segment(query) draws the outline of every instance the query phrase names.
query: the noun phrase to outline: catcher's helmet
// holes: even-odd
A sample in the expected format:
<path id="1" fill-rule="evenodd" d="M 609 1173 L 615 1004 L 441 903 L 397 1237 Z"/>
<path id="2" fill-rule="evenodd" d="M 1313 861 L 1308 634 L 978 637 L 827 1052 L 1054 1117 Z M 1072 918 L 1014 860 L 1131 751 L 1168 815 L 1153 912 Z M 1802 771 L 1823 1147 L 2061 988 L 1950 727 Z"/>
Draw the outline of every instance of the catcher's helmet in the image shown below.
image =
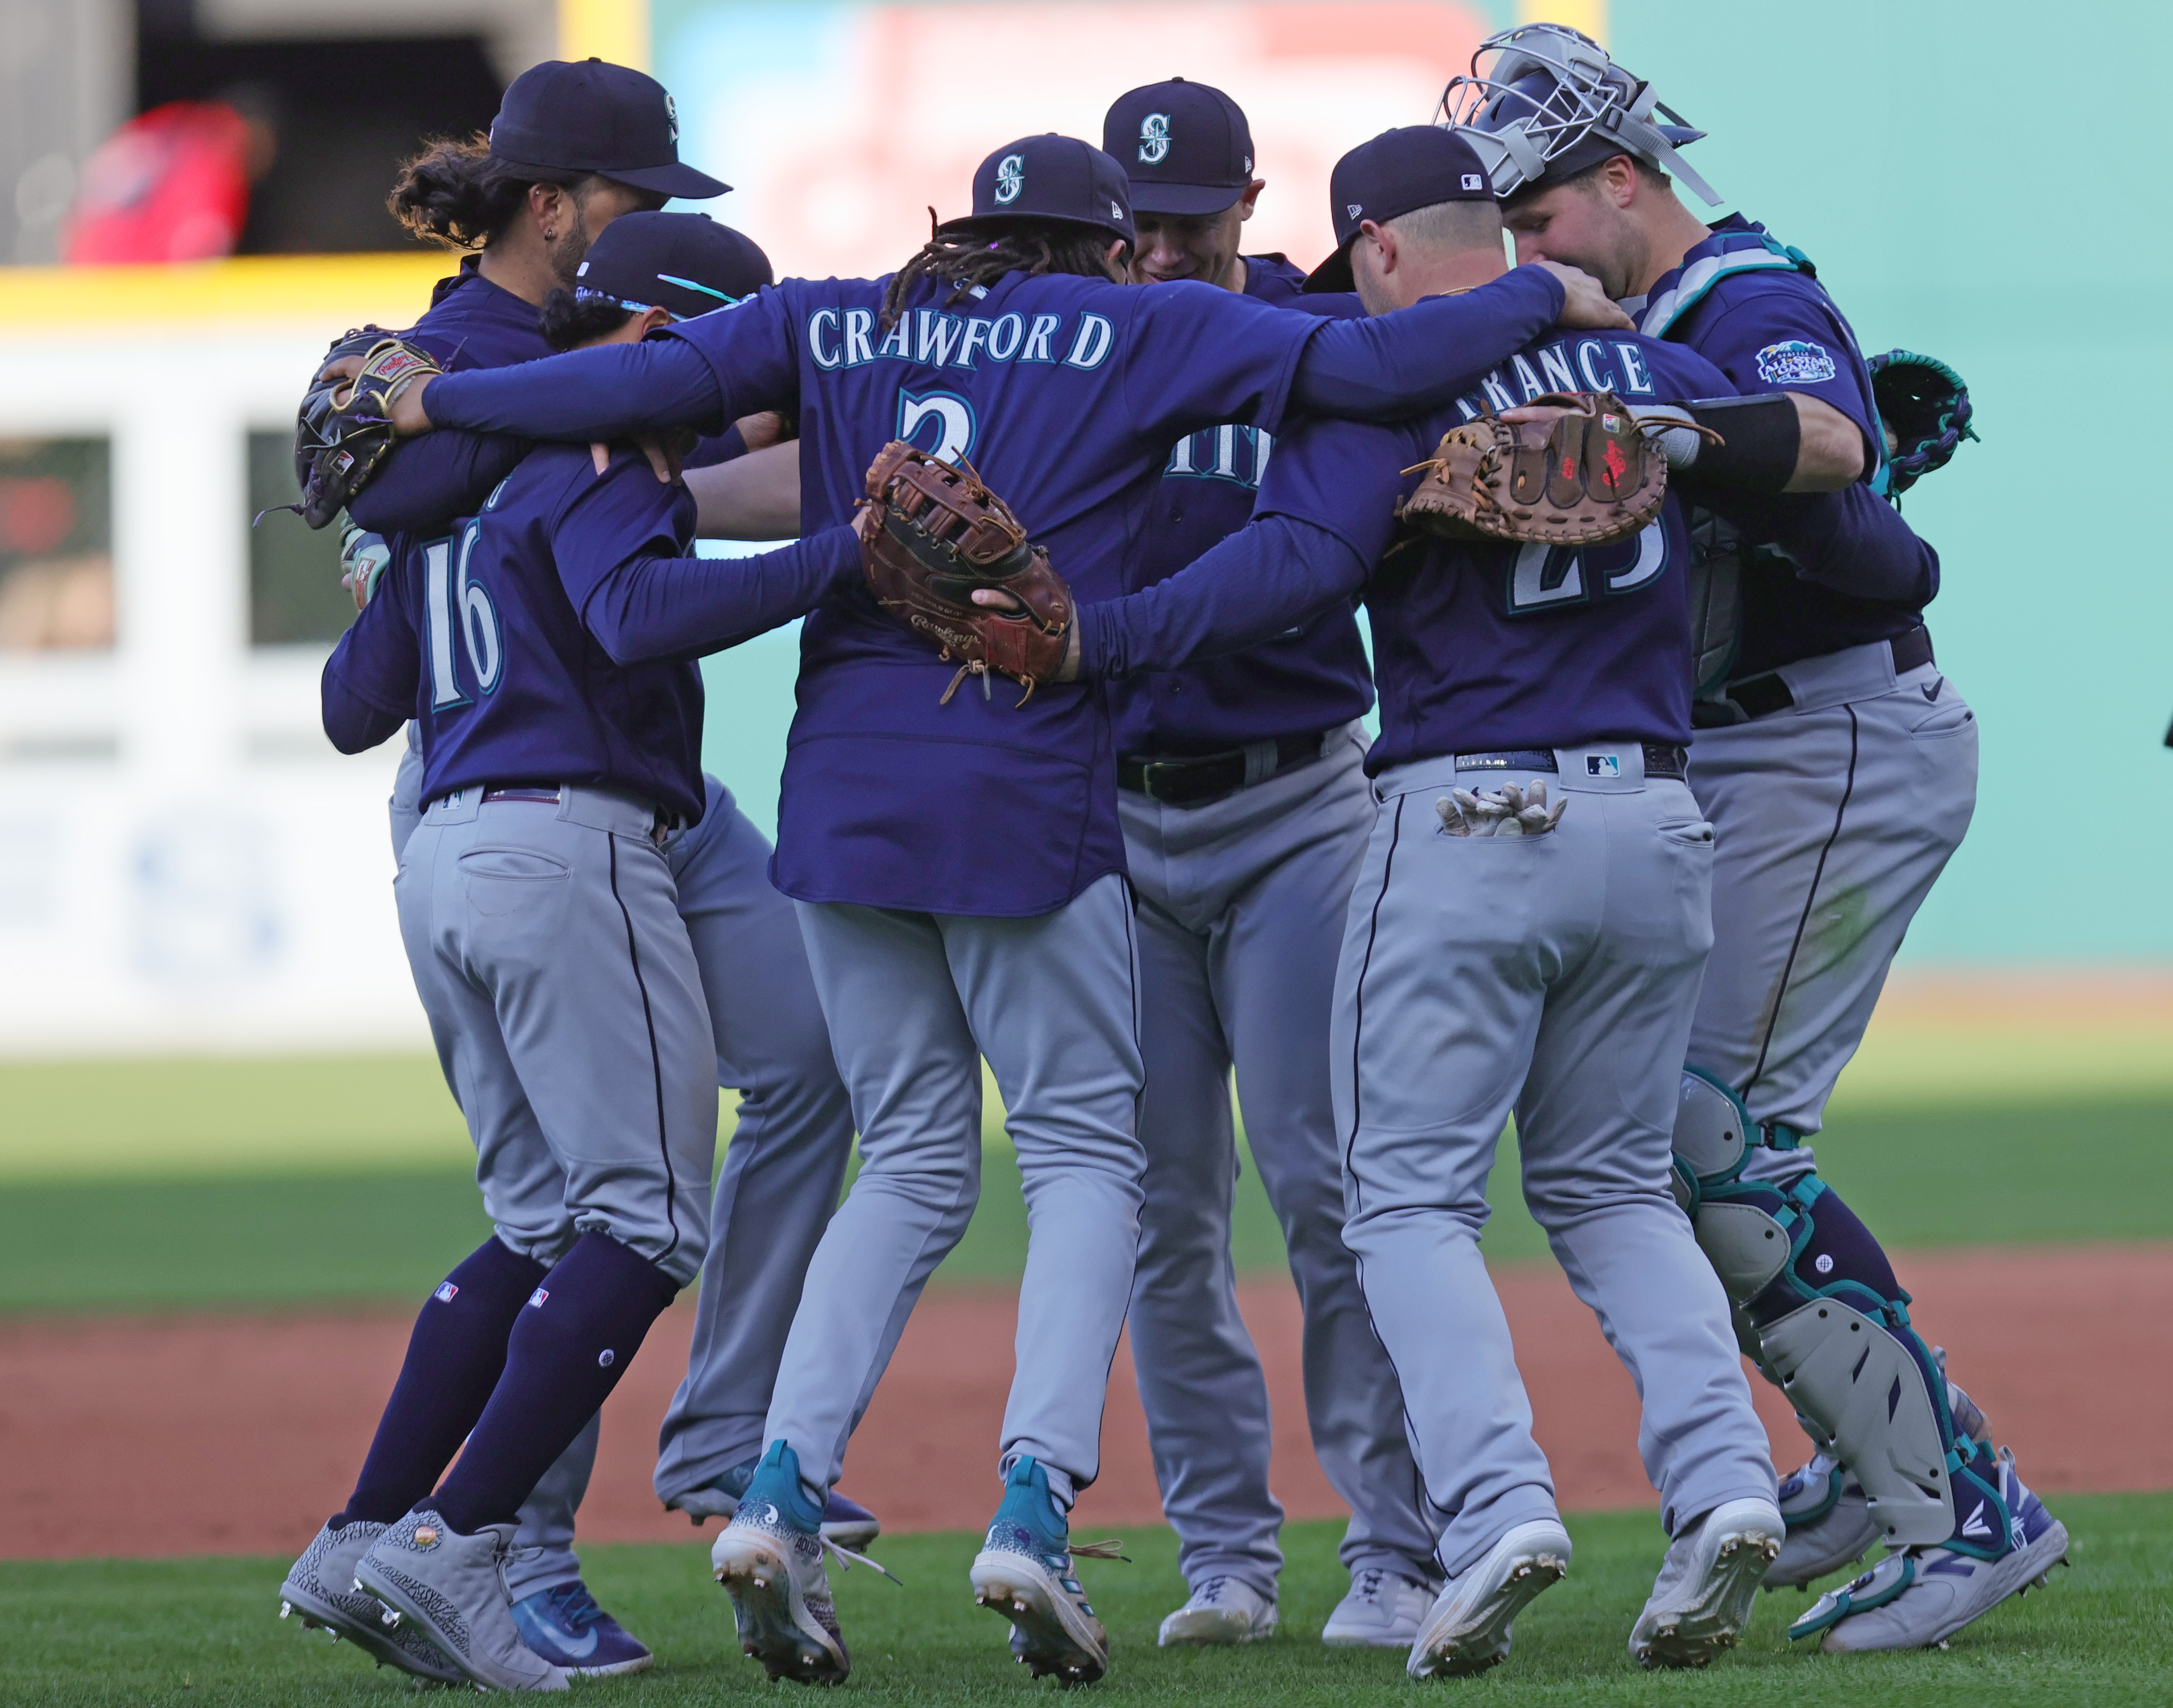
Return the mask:
<path id="1" fill-rule="evenodd" d="M 1657 99 L 1649 84 L 1632 77 L 1588 37 L 1565 25 L 1540 23 L 1504 30 L 1485 40 L 1474 55 L 1470 73 L 1453 78 L 1442 97 L 1441 119 L 1467 140 L 1486 164 L 1496 195 L 1504 198 L 1551 179 L 1558 180 L 1621 153 L 1679 178 L 1712 206 L 1722 200 L 1679 155 L 1678 148 L 1704 137 Z M 1494 62 L 1483 75 L 1480 61 L 1491 53 Z M 1656 121 L 1656 111 L 1672 123 Z"/>

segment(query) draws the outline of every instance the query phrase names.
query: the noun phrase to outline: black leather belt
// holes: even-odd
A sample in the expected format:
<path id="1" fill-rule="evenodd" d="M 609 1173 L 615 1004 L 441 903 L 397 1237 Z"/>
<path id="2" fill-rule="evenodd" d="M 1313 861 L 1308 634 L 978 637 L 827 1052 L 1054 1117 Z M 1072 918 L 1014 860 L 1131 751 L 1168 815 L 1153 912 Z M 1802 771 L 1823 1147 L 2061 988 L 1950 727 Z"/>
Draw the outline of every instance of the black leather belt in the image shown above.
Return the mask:
<path id="1" fill-rule="evenodd" d="M 1778 671 L 1770 671 L 1729 683 L 1723 691 L 1725 699 L 1741 709 L 1746 719 L 1755 720 L 1792 708 L 1796 703 L 1792 692 Z M 1921 626 L 1887 641 L 1896 676 L 1935 661 L 1928 628 Z M 1700 706 L 1693 705 L 1693 724 L 1698 727 L 1711 727 L 1729 722 L 1723 707 L 1701 714 Z"/>
<path id="2" fill-rule="evenodd" d="M 1518 750 L 1502 752 L 1455 754 L 1454 765 L 1459 771 L 1532 771 L 1553 773 L 1558 770 L 1555 752 L 1549 750 Z M 1679 746 L 1641 742 L 1646 776 L 1680 779 L 1686 779 L 1687 750 Z"/>
<path id="3" fill-rule="evenodd" d="M 1279 738 L 1275 743 L 1275 764 L 1265 774 L 1248 779 L 1248 754 L 1243 749 L 1200 756 L 1162 757 L 1129 757 L 1118 760 L 1119 787 L 1167 805 L 1181 806 L 1202 804 L 1230 795 L 1247 786 L 1313 762 L 1322 757 L 1329 731 Z"/>
<path id="4" fill-rule="evenodd" d="M 554 786 L 515 785 L 485 789 L 481 799 L 484 802 L 515 801 L 558 805 L 561 798 L 560 789 Z"/>

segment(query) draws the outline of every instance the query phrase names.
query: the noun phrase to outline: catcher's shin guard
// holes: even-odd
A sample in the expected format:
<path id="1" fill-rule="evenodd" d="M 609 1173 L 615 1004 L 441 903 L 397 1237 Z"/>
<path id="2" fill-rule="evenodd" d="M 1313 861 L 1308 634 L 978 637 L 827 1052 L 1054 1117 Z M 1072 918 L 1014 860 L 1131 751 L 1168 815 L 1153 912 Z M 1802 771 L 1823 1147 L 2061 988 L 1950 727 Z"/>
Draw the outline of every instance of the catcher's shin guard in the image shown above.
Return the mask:
<path id="1" fill-rule="evenodd" d="M 1762 1129 L 1753 1123 L 1732 1089 L 1695 1067 L 1685 1071 L 1674 1136 L 1674 1191 L 1728 1293 L 1752 1356 L 1783 1389 L 1821 1449 L 1845 1465 L 1863 1487 L 1882 1540 L 1890 1547 L 1946 1542 L 1955 1528 L 1953 1478 L 1981 1457 L 1976 1444 L 1957 1434 L 1943 1371 L 1908 1319 L 1908 1301 L 1876 1239 L 1814 1172 L 1782 1186 L 1740 1177 L 1755 1148 L 1793 1149 L 1797 1136 L 1784 1128 Z"/>

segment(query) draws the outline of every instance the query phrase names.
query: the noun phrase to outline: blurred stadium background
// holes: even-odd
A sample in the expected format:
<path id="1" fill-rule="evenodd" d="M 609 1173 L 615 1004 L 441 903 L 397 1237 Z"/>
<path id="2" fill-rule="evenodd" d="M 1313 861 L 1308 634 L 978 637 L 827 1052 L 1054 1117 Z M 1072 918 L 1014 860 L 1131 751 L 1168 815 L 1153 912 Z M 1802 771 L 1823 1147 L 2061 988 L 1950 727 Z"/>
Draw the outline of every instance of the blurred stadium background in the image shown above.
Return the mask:
<path id="1" fill-rule="evenodd" d="M 1325 177 L 1338 154 L 1388 125 L 1421 121 L 1484 33 L 1523 17 L 1574 22 L 1602 37 L 1701 127 L 1700 171 L 1817 262 L 1871 350 L 1900 344 L 1943 356 L 1970 379 L 1983 439 L 1907 502 L 1948 572 L 1930 620 L 1941 658 L 1980 713 L 1985 764 L 1976 828 L 1917 923 L 1865 1053 L 1844 1081 L 1826 1153 L 1869 1218 L 1906 1248 L 2173 1237 L 2173 911 L 2165 902 L 2173 824 L 2173 591 L 2150 521 L 2160 484 L 2148 443 L 2103 497 L 2075 490 L 2075 424 L 2167 368 L 2173 226 L 2149 162 L 2173 11 L 2089 0 L 2053 13 L 2011 0 L 0 0 L 0 1313 L 409 1301 L 480 1234 L 463 1131 L 436 1071 L 393 923 L 384 806 L 395 753 L 341 759 L 317 728 L 317 671 L 350 614 L 331 538 L 269 507 L 290 500 L 293 405 L 324 343 L 348 325 L 411 322 L 452 260 L 407 242 L 382 207 L 397 161 L 423 137 L 487 125 L 504 83 L 538 59 L 596 55 L 650 68 L 677 96 L 683 158 L 739 186 L 711 209 L 763 242 L 783 273 L 885 272 L 963 202 L 971 164 L 1007 137 L 1051 127 L 1092 137 L 1116 92 L 1174 73 L 1222 85 L 1249 110 L 1267 182 L 1253 243 L 1309 265 L 1326 249 Z M 796 655 L 786 633 L 711 661 L 708 758 L 758 822 L 771 822 Z M 952 1279 L 1016 1274 L 1023 1216 L 999 1172 Z M 1239 1266 L 1272 1271 L 1279 1236 L 1248 1175 Z M 1535 1231 L 1512 1212 L 1488 1239 L 1494 1257 L 1539 1256 Z M 153 217 L 180 182 L 187 218 Z"/>
<path id="2" fill-rule="evenodd" d="M 1324 177 L 1337 154 L 1385 124 L 1421 120 L 1482 33 L 1518 13 L 1506 0 L 865 3 L 865 0 L 0 0 L 0 250 L 18 265 L 0 268 L 0 1055 L 415 1048 L 423 1034 L 386 908 L 381 800 L 392 753 L 342 761 L 316 729 L 316 670 L 349 612 L 332 569 L 334 541 L 265 507 L 292 496 L 286 446 L 294 399 L 315 353 L 348 324 L 411 321 L 450 261 L 406 241 L 382 207 L 396 162 L 423 137 L 487 124 L 504 82 L 538 57 L 593 52 L 648 65 L 677 94 L 685 157 L 739 186 L 714 211 L 758 236 L 785 273 L 882 272 L 918 243 L 928 204 L 949 213 L 991 142 L 1049 127 L 1093 136 L 1114 91 L 1176 70 L 1227 86 L 1250 110 L 1267 180 L 1254 242 L 1309 263 L 1325 248 Z M 2135 525 L 2149 504 L 2060 504 L 2045 478 L 2046 425 L 2093 394 L 2160 370 L 2173 229 L 2119 164 L 2142 144 L 2153 51 L 2173 41 L 2166 9 L 2096 0 L 2062 14 L 2073 30 L 2133 46 L 2094 63 L 2086 131 L 2028 117 L 2068 99 L 2044 83 L 2046 13 L 2003 0 L 1839 0 L 1816 11 L 1759 0 L 1587 0 L 1522 10 L 1583 20 L 1713 136 L 1696 147 L 1701 171 L 1816 260 L 1870 346 L 1930 348 L 1971 380 L 1985 439 L 1910 498 L 1910 516 L 1944 551 L 1948 581 L 1931 617 L 1939 652 L 1981 713 L 1986 761 L 1976 827 L 1910 937 L 1906 968 L 1955 970 L 2057 1020 L 2071 1010 L 2044 975 L 2110 970 L 2163 1022 L 2173 915 L 2164 902 L 2173 758 L 2159 746 L 2173 703 L 2173 589 Z M 713 663 L 709 757 L 759 822 L 771 816 L 795 653 L 785 633 Z M 215 180 L 157 235 L 183 259 L 166 265 L 57 266 L 63 254 L 116 253 L 111 231 L 191 171 Z"/>

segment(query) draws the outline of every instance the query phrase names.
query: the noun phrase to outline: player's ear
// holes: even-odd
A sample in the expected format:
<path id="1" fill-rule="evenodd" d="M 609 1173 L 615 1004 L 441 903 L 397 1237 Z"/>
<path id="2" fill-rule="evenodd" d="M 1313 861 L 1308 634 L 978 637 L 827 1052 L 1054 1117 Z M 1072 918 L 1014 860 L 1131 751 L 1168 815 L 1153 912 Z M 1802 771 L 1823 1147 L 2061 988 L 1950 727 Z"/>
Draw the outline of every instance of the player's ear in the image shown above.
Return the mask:
<path id="1" fill-rule="evenodd" d="M 643 312 L 639 320 L 639 328 L 634 336 L 637 341 L 654 331 L 673 323 L 676 317 L 669 310 L 660 306 L 652 306 Z"/>
<path id="2" fill-rule="evenodd" d="M 1394 272 L 1398 261 L 1399 248 L 1395 233 L 1372 220 L 1361 221 L 1359 240 L 1370 242 L 1378 258 L 1378 270 L 1384 277 Z"/>
<path id="3" fill-rule="evenodd" d="M 1241 218 L 1248 220 L 1253 217 L 1259 194 L 1264 187 L 1264 180 L 1256 179 L 1250 183 L 1241 197 L 1238 204 L 1242 209 Z"/>

